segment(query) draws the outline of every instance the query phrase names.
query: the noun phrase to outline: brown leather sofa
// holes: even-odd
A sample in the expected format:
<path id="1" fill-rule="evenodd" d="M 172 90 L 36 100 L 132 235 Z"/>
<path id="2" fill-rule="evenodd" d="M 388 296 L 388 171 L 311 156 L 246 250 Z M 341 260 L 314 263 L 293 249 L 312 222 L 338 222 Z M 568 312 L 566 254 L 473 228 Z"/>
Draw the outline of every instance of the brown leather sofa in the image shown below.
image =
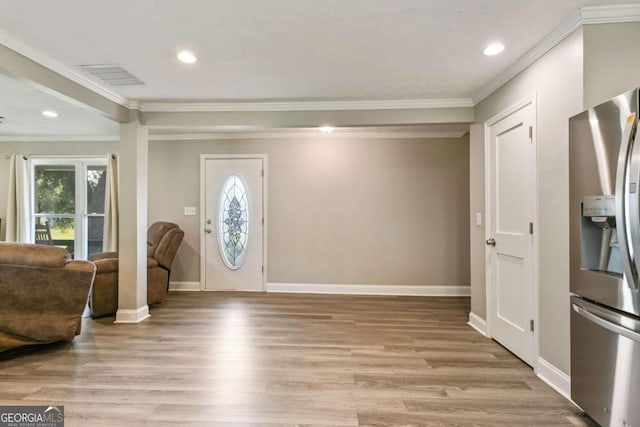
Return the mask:
<path id="1" fill-rule="evenodd" d="M 184 233 L 177 224 L 166 222 L 155 222 L 149 227 L 147 235 L 147 303 L 151 305 L 161 302 L 165 299 L 168 292 L 170 269 L 179 247 L 184 237 Z M 96 318 L 111 315 L 117 311 L 118 301 L 118 275 L 119 261 L 117 252 L 105 252 L 92 255 L 88 258 L 95 263 L 97 270 L 96 277 L 89 303 L 92 317 Z"/>
<path id="2" fill-rule="evenodd" d="M 58 247 L 28 244 L 0 242 L 0 352 L 22 346 L 48 343 L 72 339 L 80 334 L 82 314 L 85 308 L 95 275 L 95 265 L 89 261 L 70 260 L 67 250 Z"/>

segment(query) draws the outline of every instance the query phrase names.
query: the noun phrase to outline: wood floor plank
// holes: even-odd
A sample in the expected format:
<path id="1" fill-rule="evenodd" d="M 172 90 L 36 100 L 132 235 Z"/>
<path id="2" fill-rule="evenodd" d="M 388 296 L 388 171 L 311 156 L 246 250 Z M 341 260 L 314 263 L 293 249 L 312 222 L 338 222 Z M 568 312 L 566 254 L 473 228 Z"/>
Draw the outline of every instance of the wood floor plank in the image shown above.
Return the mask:
<path id="1" fill-rule="evenodd" d="M 0 405 L 65 405 L 66 426 L 249 426 L 262 427 L 395 426 L 474 427 L 491 426 L 543 426 L 590 427 L 594 425 L 580 411 L 538 379 L 524 362 L 468 326 L 469 298 L 445 298 L 292 294 L 171 292 L 167 301 L 152 308 L 150 319 L 138 325 L 115 325 L 112 318 L 83 320 L 83 334 L 70 343 L 55 344 L 13 355 L 0 355 Z"/>

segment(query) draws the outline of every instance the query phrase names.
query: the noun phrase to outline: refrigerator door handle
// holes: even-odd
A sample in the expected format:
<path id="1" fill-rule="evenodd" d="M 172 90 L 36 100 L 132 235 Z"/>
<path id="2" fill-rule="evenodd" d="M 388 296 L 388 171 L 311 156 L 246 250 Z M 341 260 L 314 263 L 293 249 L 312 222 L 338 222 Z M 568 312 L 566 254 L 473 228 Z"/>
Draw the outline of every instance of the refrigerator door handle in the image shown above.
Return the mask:
<path id="1" fill-rule="evenodd" d="M 628 211 L 629 215 L 627 219 L 629 223 L 630 239 L 630 245 L 636 271 L 640 264 L 640 186 L 640 132 L 636 132 L 633 145 L 631 151 L 629 164 L 628 185 Z M 638 289 L 638 282 L 633 289 Z"/>
<path id="2" fill-rule="evenodd" d="M 574 311 L 588 320 L 601 327 L 607 330 L 616 334 L 624 336 L 632 340 L 640 343 L 640 334 L 636 332 L 612 322 L 608 320 L 604 319 L 589 311 L 585 308 L 573 303 L 572 306 Z"/>
<path id="3" fill-rule="evenodd" d="M 631 144 L 631 138 L 636 126 L 636 117 L 635 113 L 631 113 L 627 118 L 620 147 L 616 177 L 615 201 L 616 209 L 616 226 L 618 241 L 624 276 L 628 287 L 637 290 L 638 286 L 637 270 L 634 264 L 629 243 L 629 236 L 630 232 L 627 213 L 628 192 L 629 186 L 627 180 L 630 164 L 630 155 L 629 151 Z"/>

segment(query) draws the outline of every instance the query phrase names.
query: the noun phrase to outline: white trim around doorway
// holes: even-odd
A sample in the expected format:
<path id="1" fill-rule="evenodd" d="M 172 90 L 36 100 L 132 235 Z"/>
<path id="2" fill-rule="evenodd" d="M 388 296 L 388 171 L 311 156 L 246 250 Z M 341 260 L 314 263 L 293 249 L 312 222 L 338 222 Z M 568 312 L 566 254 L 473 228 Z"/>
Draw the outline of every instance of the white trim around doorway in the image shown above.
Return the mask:
<path id="1" fill-rule="evenodd" d="M 540 294 L 539 271 L 539 193 L 538 174 L 539 166 L 537 160 L 537 119 L 538 115 L 537 104 L 537 93 L 534 92 L 484 122 L 485 184 L 485 239 L 489 239 L 491 230 L 491 211 L 492 201 L 489 193 L 490 183 L 490 175 L 489 165 L 491 165 L 490 134 L 490 127 L 503 119 L 528 105 L 532 103 L 534 111 L 532 140 L 536 150 L 535 178 L 534 183 L 535 191 L 533 219 L 534 226 L 533 241 L 532 271 L 533 287 L 532 316 L 534 321 L 533 364 L 532 369 L 537 373 L 539 369 L 540 351 L 539 292 Z M 485 271 L 486 305 L 485 333 L 488 338 L 492 337 L 491 330 L 492 296 L 493 290 L 490 263 L 491 252 L 485 248 Z"/>
<path id="2" fill-rule="evenodd" d="M 200 290 L 205 291 L 206 282 L 205 278 L 206 250 L 205 239 L 202 238 L 205 227 L 206 220 L 205 215 L 206 210 L 205 205 L 206 175 L 205 173 L 206 161 L 212 159 L 261 159 L 263 166 L 263 177 L 262 181 L 263 189 L 263 204 L 262 208 L 263 212 L 264 224 L 262 228 L 263 235 L 262 264 L 264 268 L 262 276 L 262 291 L 265 291 L 267 287 L 268 258 L 267 253 L 268 247 L 267 243 L 268 233 L 268 158 L 267 154 L 201 154 L 200 159 L 200 223 L 199 227 L 200 231 L 200 275 L 201 279 L 200 284 Z M 188 282 L 192 285 L 197 282 Z M 182 289 L 185 290 L 193 290 L 191 289 Z"/>

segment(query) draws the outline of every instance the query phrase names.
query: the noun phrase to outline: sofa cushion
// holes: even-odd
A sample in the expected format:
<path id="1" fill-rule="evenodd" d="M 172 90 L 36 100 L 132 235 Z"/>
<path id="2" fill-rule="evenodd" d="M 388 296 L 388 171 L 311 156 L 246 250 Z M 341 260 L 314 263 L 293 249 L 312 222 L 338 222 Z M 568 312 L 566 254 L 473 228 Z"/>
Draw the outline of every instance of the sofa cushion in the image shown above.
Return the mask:
<path id="1" fill-rule="evenodd" d="M 63 268 L 69 260 L 69 254 L 65 249 L 52 246 L 39 245 L 20 243 L 14 243 L 0 242 L 0 264 L 22 265 L 25 266 L 55 268 Z"/>

